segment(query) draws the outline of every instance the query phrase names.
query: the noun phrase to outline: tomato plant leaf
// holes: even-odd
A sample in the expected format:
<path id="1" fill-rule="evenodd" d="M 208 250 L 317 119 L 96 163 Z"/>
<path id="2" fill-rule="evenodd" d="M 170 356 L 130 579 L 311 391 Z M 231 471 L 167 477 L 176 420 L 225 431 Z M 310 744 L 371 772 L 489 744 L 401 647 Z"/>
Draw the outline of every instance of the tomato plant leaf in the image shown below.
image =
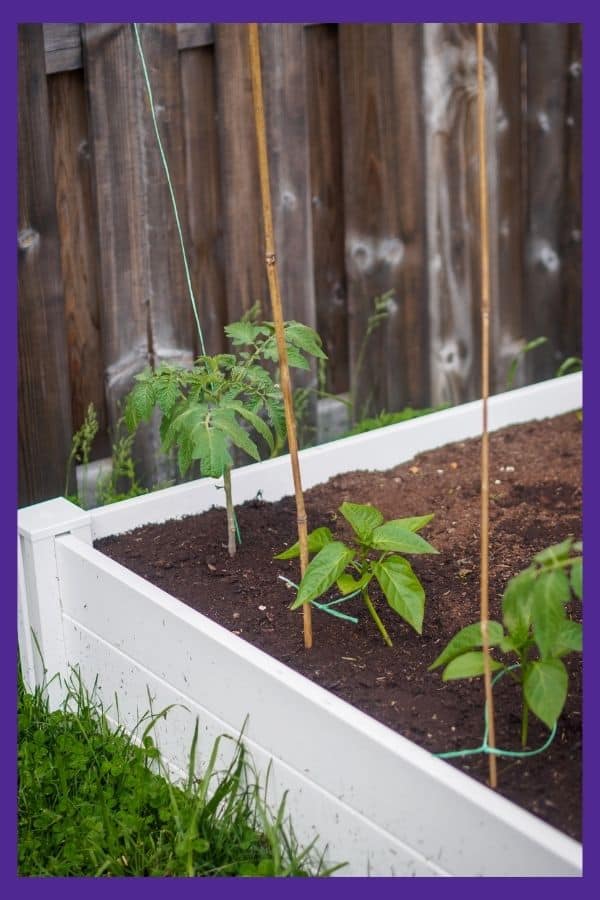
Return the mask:
<path id="1" fill-rule="evenodd" d="M 450 661 L 446 667 L 443 674 L 443 681 L 479 676 L 484 673 L 484 655 L 482 651 L 468 651 Z M 490 657 L 490 665 L 492 672 L 501 669 L 502 665 L 497 661 Z"/>
<path id="2" fill-rule="evenodd" d="M 332 533 L 328 527 L 319 527 L 308 534 L 307 539 L 308 549 L 309 553 L 316 553 L 322 549 L 325 545 L 333 541 Z M 291 546 L 274 557 L 276 559 L 291 559 L 300 556 L 300 547 L 298 541 Z"/>
<path id="3" fill-rule="evenodd" d="M 461 629 L 450 641 L 442 652 L 429 667 L 430 671 L 449 662 L 453 659 L 469 650 L 482 646 L 482 638 L 480 621 Z M 499 645 L 504 637 L 502 625 L 491 619 L 488 623 L 488 635 L 490 647 Z"/>
<path id="4" fill-rule="evenodd" d="M 429 553 L 438 554 L 437 550 L 419 535 L 408 529 L 399 525 L 393 520 L 374 528 L 370 543 L 373 548 L 386 551 L 394 551 L 415 554 L 422 554 Z"/>
<path id="5" fill-rule="evenodd" d="M 349 523 L 358 537 L 363 542 L 368 543 L 375 528 L 384 522 L 384 518 L 380 511 L 373 506 L 368 504 L 357 504 L 345 502 L 339 507 L 339 511 Z"/>
<path id="6" fill-rule="evenodd" d="M 319 335 L 310 327 L 298 322 L 292 320 L 286 323 L 284 332 L 288 348 L 290 343 L 300 349 L 317 358 L 323 359 L 327 359 L 327 355 L 323 352 Z"/>
<path id="7" fill-rule="evenodd" d="M 296 599 L 292 605 L 291 609 L 295 609 L 302 605 L 315 599 L 329 589 L 336 581 L 349 563 L 354 558 L 355 552 L 340 541 L 333 541 L 325 545 L 317 554 L 308 566 L 300 584 Z"/>
<path id="8" fill-rule="evenodd" d="M 532 662 L 526 674 L 524 681 L 524 697 L 531 711 L 551 729 L 554 725 L 564 706 L 567 696 L 568 676 L 564 665 L 560 659 L 549 659 Z"/>
<path id="9" fill-rule="evenodd" d="M 421 634 L 424 613 L 425 599 L 425 593 L 423 588 L 408 561 L 399 556 L 390 556 L 382 562 L 375 562 L 372 567 L 375 575 L 390 607 L 412 626 L 417 633 Z"/>
<path id="10" fill-rule="evenodd" d="M 212 423 L 229 437 L 234 444 L 245 452 L 254 459 L 260 461 L 260 455 L 257 446 L 244 429 L 235 419 L 233 414 L 226 409 L 216 409 L 212 415 Z"/>

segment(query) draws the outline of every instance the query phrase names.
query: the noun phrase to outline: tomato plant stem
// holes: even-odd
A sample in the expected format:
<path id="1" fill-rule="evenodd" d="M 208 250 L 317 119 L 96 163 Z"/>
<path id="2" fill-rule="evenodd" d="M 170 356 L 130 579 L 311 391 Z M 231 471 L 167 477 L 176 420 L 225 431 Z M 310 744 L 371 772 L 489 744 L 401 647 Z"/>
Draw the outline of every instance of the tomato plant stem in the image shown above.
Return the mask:
<path id="1" fill-rule="evenodd" d="M 228 550 L 230 557 L 235 556 L 236 552 L 235 520 L 231 481 L 231 468 L 225 468 L 223 475 L 226 502 L 228 545 Z"/>

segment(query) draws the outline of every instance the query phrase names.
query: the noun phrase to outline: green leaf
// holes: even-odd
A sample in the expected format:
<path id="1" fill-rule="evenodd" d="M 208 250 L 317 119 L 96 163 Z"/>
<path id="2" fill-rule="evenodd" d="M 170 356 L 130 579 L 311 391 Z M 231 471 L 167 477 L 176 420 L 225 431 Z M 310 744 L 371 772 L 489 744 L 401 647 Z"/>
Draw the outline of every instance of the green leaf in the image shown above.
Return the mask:
<path id="1" fill-rule="evenodd" d="M 376 528 L 373 532 L 371 543 L 372 548 L 388 551 L 395 551 L 414 554 L 437 553 L 439 552 L 420 536 L 411 531 L 397 524 L 397 522 L 392 520 Z"/>
<path id="2" fill-rule="evenodd" d="M 128 397 L 125 414 L 126 424 L 130 430 L 134 430 L 142 420 L 147 420 L 151 417 L 156 401 L 155 389 L 151 373 L 148 372 L 138 376 L 138 382 L 131 392 Z"/>
<path id="3" fill-rule="evenodd" d="M 184 438 L 179 442 L 178 457 L 178 463 L 181 475 L 184 476 L 188 470 L 192 462 L 192 445 L 190 440 Z"/>
<path id="4" fill-rule="evenodd" d="M 564 664 L 557 658 L 532 662 L 526 674 L 524 681 L 524 697 L 531 711 L 551 729 L 554 725 L 564 706 L 567 697 L 568 677 Z"/>
<path id="5" fill-rule="evenodd" d="M 434 514 L 429 514 L 424 516 L 403 518 L 391 520 L 386 524 L 394 524 L 402 528 L 413 532 L 417 532 L 426 525 L 434 518 Z"/>
<path id="6" fill-rule="evenodd" d="M 555 570 L 541 574 L 537 579 L 533 587 L 533 600 L 531 608 L 531 616 L 536 644 L 538 645 L 542 658 L 546 658 L 552 655 L 558 634 L 566 617 L 564 606 L 564 602 L 569 599 L 570 593 L 568 579 L 563 571 Z"/>
<path id="7" fill-rule="evenodd" d="M 174 373 L 162 373 L 160 377 L 156 379 L 155 388 L 156 400 L 162 412 L 168 415 L 172 410 L 180 396 L 180 392 L 177 381 L 177 375 Z"/>
<path id="8" fill-rule="evenodd" d="M 311 328 L 301 323 L 294 321 L 285 323 L 284 334 L 289 348 L 290 343 L 307 353 L 315 357 L 322 359 L 327 359 L 327 355 L 323 352 L 319 335 Z"/>
<path id="9" fill-rule="evenodd" d="M 484 655 L 482 651 L 469 651 L 453 659 L 446 667 L 443 674 L 443 681 L 479 676 L 484 673 Z M 501 669 L 502 665 L 494 659 L 490 657 L 490 666 L 492 672 Z"/>
<path id="10" fill-rule="evenodd" d="M 246 407 L 240 402 L 229 402 L 228 407 L 234 410 L 252 426 L 264 439 L 268 445 L 270 450 L 273 451 L 275 446 L 273 436 L 271 430 L 259 415 Z"/>
<path id="11" fill-rule="evenodd" d="M 384 517 L 376 508 L 371 505 L 357 504 L 345 502 L 339 507 L 339 511 L 349 523 L 361 541 L 369 543 L 374 529 L 384 522 Z"/>
<path id="12" fill-rule="evenodd" d="M 502 600 L 503 619 L 505 627 L 518 647 L 527 639 L 529 633 L 531 605 L 533 598 L 533 587 L 536 575 L 534 568 L 530 567 L 508 581 Z"/>
<path id="13" fill-rule="evenodd" d="M 224 329 L 226 334 L 232 341 L 234 345 L 240 345 L 253 344 L 260 335 L 267 333 L 261 326 L 244 321 L 228 324 Z"/>
<path id="14" fill-rule="evenodd" d="M 554 652 L 554 656 L 563 656 L 570 652 L 582 652 L 582 624 L 566 619 L 559 630 L 557 635 Z"/>
<path id="15" fill-rule="evenodd" d="M 336 584 L 342 595 L 347 595 L 361 589 L 368 584 L 373 576 L 371 572 L 367 571 L 358 579 L 356 579 L 350 574 L 343 573 L 337 580 Z"/>
<path id="16" fill-rule="evenodd" d="M 315 599 L 327 591 L 336 581 L 355 555 L 354 551 L 341 542 L 335 541 L 325 545 L 309 564 L 299 587 L 298 594 L 290 609 L 295 609 L 302 605 Z"/>
<path id="17" fill-rule="evenodd" d="M 421 635 L 425 602 L 425 593 L 423 588 L 408 561 L 398 556 L 390 556 L 381 563 L 377 562 L 373 564 L 373 571 L 390 607 L 397 613 Z"/>
<path id="18" fill-rule="evenodd" d="M 482 646 L 482 638 L 480 621 L 461 629 L 450 641 L 442 652 L 429 667 L 430 671 L 449 662 L 458 656 L 473 648 Z M 489 646 L 497 646 L 502 642 L 504 635 L 502 624 L 492 620 L 488 622 Z"/>
<path id="19" fill-rule="evenodd" d="M 333 541 L 332 533 L 328 527 L 319 527 L 308 534 L 307 540 L 309 553 L 317 553 L 327 544 Z M 290 547 L 275 556 L 274 559 L 289 559 L 298 557 L 300 554 L 299 542 L 297 542 Z"/>
<path id="20" fill-rule="evenodd" d="M 203 475 L 217 478 L 222 476 L 225 470 L 233 466 L 233 461 L 228 450 L 228 437 L 224 432 L 217 428 L 212 427 L 209 423 L 201 422 L 190 432 L 190 439 L 192 443 L 192 459 L 199 459 Z"/>
<path id="21" fill-rule="evenodd" d="M 576 560 L 573 564 L 571 569 L 570 580 L 572 591 L 579 600 L 582 600 L 582 560 Z"/>
<path id="22" fill-rule="evenodd" d="M 549 547 L 538 553 L 534 557 L 534 561 L 541 564 L 562 561 L 568 557 L 574 541 L 573 537 L 569 537 L 564 541 L 558 544 Z"/>
<path id="23" fill-rule="evenodd" d="M 298 348 L 292 345 L 288 345 L 287 348 L 288 363 L 290 367 L 308 370 L 310 369 L 310 363 L 307 361 Z"/>
<path id="24" fill-rule="evenodd" d="M 214 426 L 224 432 L 231 440 L 234 444 L 245 452 L 254 459 L 260 461 L 260 455 L 257 446 L 244 429 L 235 419 L 232 413 L 227 410 L 216 409 L 212 415 L 212 422 Z"/>

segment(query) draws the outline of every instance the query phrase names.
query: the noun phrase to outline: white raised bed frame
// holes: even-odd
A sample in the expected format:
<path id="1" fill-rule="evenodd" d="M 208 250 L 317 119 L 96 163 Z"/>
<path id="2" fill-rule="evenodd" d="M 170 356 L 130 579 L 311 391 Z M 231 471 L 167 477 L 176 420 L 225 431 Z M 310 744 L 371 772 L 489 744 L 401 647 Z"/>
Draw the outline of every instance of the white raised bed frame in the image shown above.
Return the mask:
<path id="1" fill-rule="evenodd" d="M 305 843 L 318 835 L 330 861 L 346 861 L 345 875 L 572 876 L 581 874 L 581 845 L 295 672 L 94 549 L 91 542 L 147 523 L 197 513 L 223 503 L 223 492 L 212 479 L 202 479 L 86 513 L 61 497 L 19 511 L 19 643 L 23 670 L 29 687 L 42 682 L 44 671 L 30 633 L 35 632 L 48 674 L 65 674 L 76 665 L 88 686 L 97 678 L 101 695 L 108 707 L 118 695 L 120 721 L 133 726 L 151 698 L 154 711 L 177 703 L 155 732 L 164 756 L 174 771 L 185 770 L 196 716 L 201 727 L 200 756 L 207 753 L 218 734 L 238 735 L 245 721 L 244 741 L 263 777 L 270 763 L 269 796 L 273 805 L 288 790 L 288 808 L 298 838 Z M 364 468 L 385 470 L 425 450 L 480 434 L 481 404 L 476 402 L 301 452 L 303 484 L 307 488 L 341 472 Z M 581 375 L 573 375 L 498 395 L 490 400 L 490 429 L 560 414 L 581 407 Z M 232 475 L 235 503 L 247 501 L 261 491 L 264 500 L 276 500 L 293 492 L 288 456 L 237 469 Z M 54 680 L 49 689 L 54 706 L 62 701 L 60 682 Z"/>

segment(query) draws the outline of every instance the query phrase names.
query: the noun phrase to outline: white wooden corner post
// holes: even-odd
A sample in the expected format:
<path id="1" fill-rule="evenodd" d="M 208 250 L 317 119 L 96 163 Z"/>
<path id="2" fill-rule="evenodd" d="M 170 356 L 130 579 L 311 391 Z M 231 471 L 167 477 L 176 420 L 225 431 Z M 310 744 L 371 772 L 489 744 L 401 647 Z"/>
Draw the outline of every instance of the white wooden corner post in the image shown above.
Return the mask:
<path id="1" fill-rule="evenodd" d="M 18 638 L 20 659 L 25 684 L 29 690 L 42 685 L 45 679 L 48 684 L 48 697 L 52 710 L 57 708 L 63 703 L 65 678 L 68 674 L 63 629 L 60 576 L 55 551 L 55 540 L 60 535 L 71 534 L 88 544 L 92 544 L 91 515 L 62 497 L 18 510 Z"/>

